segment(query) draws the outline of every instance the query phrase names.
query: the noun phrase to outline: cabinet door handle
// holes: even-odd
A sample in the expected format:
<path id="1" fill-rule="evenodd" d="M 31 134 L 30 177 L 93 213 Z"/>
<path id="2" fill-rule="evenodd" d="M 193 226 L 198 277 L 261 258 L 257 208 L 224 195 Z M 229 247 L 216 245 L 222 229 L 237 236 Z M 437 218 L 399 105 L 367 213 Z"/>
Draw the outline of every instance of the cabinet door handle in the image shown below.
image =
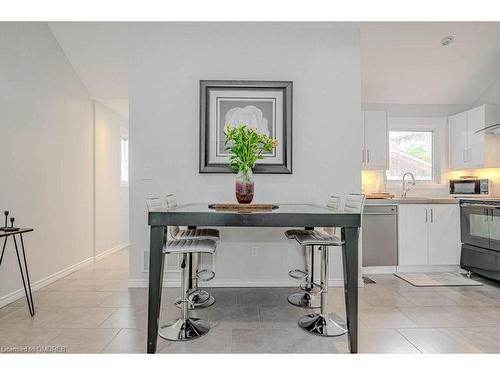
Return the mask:
<path id="1" fill-rule="evenodd" d="M 466 160 L 466 149 L 464 149 L 463 152 L 463 161 L 465 164 Z"/>
<path id="2" fill-rule="evenodd" d="M 370 161 L 370 154 L 369 149 L 365 150 L 367 151 L 367 162 L 369 165 Z"/>
<path id="3" fill-rule="evenodd" d="M 430 214 L 431 212 L 430 218 L 430 222 L 433 223 L 433 209 L 430 209 Z"/>
<path id="4" fill-rule="evenodd" d="M 425 221 L 427 224 L 428 220 L 428 209 L 425 209 Z"/>
<path id="5" fill-rule="evenodd" d="M 364 165 L 365 161 L 365 151 L 363 147 L 362 152 L 362 162 Z"/>

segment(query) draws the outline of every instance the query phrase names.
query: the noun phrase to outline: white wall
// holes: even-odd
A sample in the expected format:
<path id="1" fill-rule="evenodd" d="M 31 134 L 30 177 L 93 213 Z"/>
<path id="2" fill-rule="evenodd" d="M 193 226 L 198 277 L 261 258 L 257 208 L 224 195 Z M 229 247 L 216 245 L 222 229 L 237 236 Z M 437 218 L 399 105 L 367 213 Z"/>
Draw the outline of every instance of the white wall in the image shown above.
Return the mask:
<path id="1" fill-rule="evenodd" d="M 361 189 L 361 161 L 358 153 L 361 148 L 360 104 L 360 55 L 358 30 L 351 25 L 269 24 L 244 23 L 240 24 L 134 24 L 130 26 L 129 62 L 131 167 L 130 202 L 130 229 L 131 239 L 130 272 L 131 285 L 143 285 L 148 276 L 143 270 L 142 253 L 149 245 L 145 197 L 176 193 L 180 202 L 234 201 L 234 175 L 198 174 L 199 112 L 199 81 L 205 79 L 268 80 L 290 80 L 294 82 L 293 103 L 293 175 L 256 175 L 256 201 L 324 203 L 329 194 L 344 194 Z M 216 258 L 216 284 L 222 285 L 296 285 L 287 276 L 288 270 L 302 264 L 303 259 L 298 248 L 284 239 L 283 229 L 222 229 L 222 239 Z M 337 255 L 332 272 L 332 278 L 339 278 L 341 265 Z M 151 168 L 153 178 L 149 180 L 140 179 L 144 168 Z M 258 257 L 250 256 L 250 246 L 259 246 Z"/>
<path id="2" fill-rule="evenodd" d="M 474 106 L 478 106 L 484 104 L 500 104 L 500 79 L 497 79 L 497 80 L 493 82 L 491 86 L 481 95 L 476 100 L 474 103 Z"/>
<path id="3" fill-rule="evenodd" d="M 95 109 L 95 211 L 95 251 L 97 255 L 129 245 L 129 205 L 128 186 L 121 186 L 121 147 L 120 143 L 122 135 L 128 135 L 128 120 L 96 101 Z"/>
<path id="4" fill-rule="evenodd" d="M 0 159 L 2 163 L 0 190 L 0 212 L 9 209 L 16 218 L 16 225 L 35 228 L 34 233 L 24 236 L 32 282 L 36 282 L 87 259 L 93 255 L 92 236 L 92 146 L 93 139 L 91 99 L 44 23 L 0 23 L 0 112 L 2 116 L 0 136 Z M 22 286 L 11 239 L 4 261 L 0 267 L 0 306 L 9 301 Z"/>
<path id="5" fill-rule="evenodd" d="M 446 117 L 469 109 L 472 107 L 467 104 L 377 104 L 363 103 L 363 110 L 386 110 L 389 117 Z"/>

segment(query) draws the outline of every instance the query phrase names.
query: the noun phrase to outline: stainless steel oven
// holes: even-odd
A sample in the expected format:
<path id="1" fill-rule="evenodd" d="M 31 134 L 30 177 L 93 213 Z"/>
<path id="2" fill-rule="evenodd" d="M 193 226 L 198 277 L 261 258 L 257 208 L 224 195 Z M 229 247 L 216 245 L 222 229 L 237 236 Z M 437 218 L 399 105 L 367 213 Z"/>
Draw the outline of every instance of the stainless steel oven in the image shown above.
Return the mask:
<path id="1" fill-rule="evenodd" d="M 461 264 L 462 268 L 484 275 L 484 276 L 500 280 L 500 200 L 461 200 L 461 235 L 462 247 Z"/>
<path id="2" fill-rule="evenodd" d="M 472 201 L 462 201 L 461 206 L 461 234 L 462 242 L 475 246 L 493 250 L 500 252 L 500 201 L 482 201 L 478 202 Z"/>
<path id="3" fill-rule="evenodd" d="M 465 196 L 478 195 L 483 196 L 489 194 L 489 179 L 478 179 L 474 177 L 466 178 L 468 177 L 464 177 L 459 179 L 449 181 L 449 189 L 450 195 L 457 196 Z"/>

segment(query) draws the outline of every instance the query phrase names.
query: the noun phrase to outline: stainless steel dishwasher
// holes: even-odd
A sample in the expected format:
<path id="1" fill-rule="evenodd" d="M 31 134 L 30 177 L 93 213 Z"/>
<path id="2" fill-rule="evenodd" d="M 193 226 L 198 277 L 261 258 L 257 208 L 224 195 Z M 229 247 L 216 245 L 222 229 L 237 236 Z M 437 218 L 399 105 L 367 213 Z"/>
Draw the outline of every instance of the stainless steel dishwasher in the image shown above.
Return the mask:
<path id="1" fill-rule="evenodd" d="M 388 205 L 377 204 L 373 205 L 365 205 L 362 220 L 362 252 L 363 266 L 397 266 L 398 262 L 397 229 L 397 205 Z"/>

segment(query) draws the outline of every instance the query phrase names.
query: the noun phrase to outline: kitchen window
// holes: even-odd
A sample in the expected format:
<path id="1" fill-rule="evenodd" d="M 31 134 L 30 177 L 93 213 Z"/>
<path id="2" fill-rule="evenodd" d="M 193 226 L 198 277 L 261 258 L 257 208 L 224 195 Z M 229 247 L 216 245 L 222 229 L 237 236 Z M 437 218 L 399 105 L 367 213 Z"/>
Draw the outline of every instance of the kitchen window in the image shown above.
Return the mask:
<path id="1" fill-rule="evenodd" d="M 434 137 L 433 131 L 394 130 L 389 131 L 389 170 L 385 172 L 387 180 L 400 180 L 405 172 L 412 172 L 416 180 L 425 181 L 431 181 L 435 180 L 433 147 Z"/>
<path id="2" fill-rule="evenodd" d="M 121 186 L 128 186 L 129 180 L 129 176 L 128 172 L 129 164 L 128 148 L 129 144 L 128 138 L 122 137 L 121 140 Z"/>

